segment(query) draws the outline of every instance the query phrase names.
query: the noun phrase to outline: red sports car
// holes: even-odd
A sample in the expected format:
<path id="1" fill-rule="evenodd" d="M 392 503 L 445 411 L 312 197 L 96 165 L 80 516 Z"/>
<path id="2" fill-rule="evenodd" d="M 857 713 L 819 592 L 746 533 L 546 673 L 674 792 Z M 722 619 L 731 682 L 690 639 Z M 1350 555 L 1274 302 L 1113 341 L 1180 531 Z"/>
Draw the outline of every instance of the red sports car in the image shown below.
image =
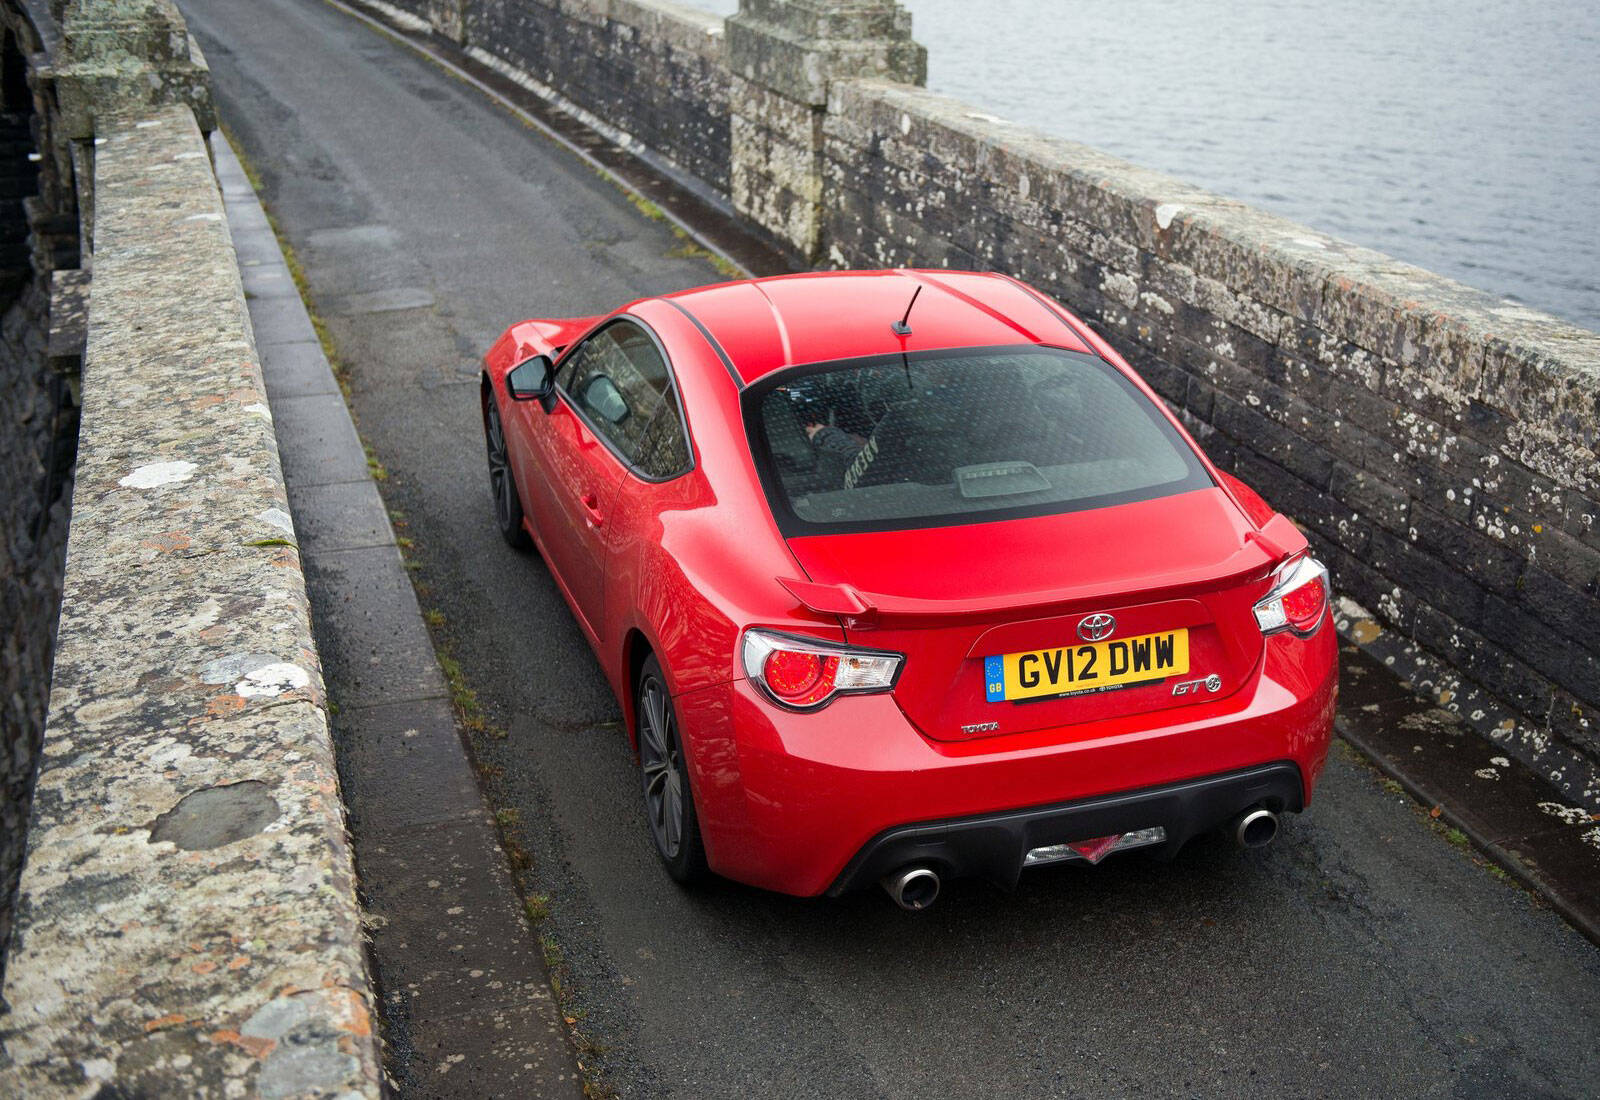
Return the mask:
<path id="1" fill-rule="evenodd" d="M 1281 814 L 1306 807 L 1329 745 L 1337 688 L 1327 575 L 1294 525 L 1238 480 L 1216 469 L 1144 381 L 1081 320 L 1028 286 L 1002 275 L 901 270 L 810 274 L 730 283 L 635 302 L 606 317 L 525 321 L 509 328 L 485 356 L 482 405 L 496 520 L 507 541 L 542 553 L 620 700 L 641 765 L 644 815 L 667 872 L 685 882 L 707 872 L 806 897 L 880 881 L 908 909 L 931 904 L 943 877 L 977 875 L 1010 886 L 1025 867 L 1147 847 L 1171 854 L 1197 833 L 1225 826 L 1247 847 L 1271 842 Z"/>

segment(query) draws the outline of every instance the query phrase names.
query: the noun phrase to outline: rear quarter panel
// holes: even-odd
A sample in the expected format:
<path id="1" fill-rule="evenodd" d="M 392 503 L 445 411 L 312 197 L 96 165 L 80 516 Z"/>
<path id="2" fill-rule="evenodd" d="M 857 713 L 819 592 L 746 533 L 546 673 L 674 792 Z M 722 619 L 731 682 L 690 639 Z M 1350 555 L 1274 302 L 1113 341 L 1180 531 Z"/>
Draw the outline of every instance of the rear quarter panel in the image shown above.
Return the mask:
<path id="1" fill-rule="evenodd" d="M 617 503 L 620 542 L 608 581 L 608 641 L 619 655 L 630 632 L 641 632 L 662 660 L 673 695 L 729 680 L 738 675 L 736 647 L 740 630 L 753 621 L 810 626 L 811 632 L 836 639 L 843 637 L 837 619 L 808 611 L 776 582 L 778 577 L 803 575 L 774 524 L 758 484 L 743 432 L 735 385 L 710 345 L 681 313 L 662 302 L 645 302 L 633 312 L 657 333 L 670 357 L 690 435 L 694 467 L 687 475 L 658 485 L 629 476 Z M 621 696 L 631 695 L 631 684 L 619 684 Z"/>

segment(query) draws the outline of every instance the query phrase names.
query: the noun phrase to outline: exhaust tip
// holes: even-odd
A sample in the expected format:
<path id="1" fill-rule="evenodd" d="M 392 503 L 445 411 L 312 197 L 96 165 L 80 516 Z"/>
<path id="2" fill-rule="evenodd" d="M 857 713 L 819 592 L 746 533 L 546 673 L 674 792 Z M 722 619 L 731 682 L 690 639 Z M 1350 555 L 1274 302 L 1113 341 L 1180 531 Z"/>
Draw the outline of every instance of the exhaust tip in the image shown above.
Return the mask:
<path id="1" fill-rule="evenodd" d="M 880 882 L 893 901 L 904 910 L 917 911 L 926 909 L 932 905 L 940 893 L 941 881 L 939 875 L 929 867 L 914 864 L 887 875 Z"/>
<path id="2" fill-rule="evenodd" d="M 1233 834 L 1236 844 L 1242 849 L 1256 849 L 1268 846 L 1275 840 L 1279 829 L 1278 816 L 1272 811 L 1262 808 L 1256 808 L 1242 813 L 1236 820 Z"/>

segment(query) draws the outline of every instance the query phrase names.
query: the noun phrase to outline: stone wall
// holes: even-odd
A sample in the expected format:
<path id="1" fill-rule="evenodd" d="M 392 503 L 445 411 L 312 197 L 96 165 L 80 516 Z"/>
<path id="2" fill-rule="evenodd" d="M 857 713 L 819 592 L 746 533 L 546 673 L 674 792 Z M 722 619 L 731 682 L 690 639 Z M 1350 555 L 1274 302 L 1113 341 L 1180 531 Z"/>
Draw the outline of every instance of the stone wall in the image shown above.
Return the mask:
<path id="1" fill-rule="evenodd" d="M 207 148 L 190 107 L 170 106 L 97 117 L 94 153 L 95 224 L 77 471 L 54 674 L 0 1017 L 0 1095 L 225 1095 L 378 1095 L 379 1071 L 361 923 L 305 586 L 240 278 Z"/>
<path id="2" fill-rule="evenodd" d="M 534 78 L 525 83 L 616 126 L 698 176 L 803 265 L 948 267 L 1005 270 L 1054 294 L 1107 336 L 1181 413 L 1212 456 L 1305 526 L 1343 593 L 1356 599 L 1354 632 L 1418 644 L 1452 668 L 1431 681 L 1437 696 L 1588 806 L 1600 808 L 1600 473 L 1595 451 L 1600 420 L 1600 336 L 1065 140 L 1029 131 L 918 88 L 925 65 L 904 12 L 891 0 L 743 0 L 721 50 L 708 20 L 652 0 L 448 0 L 458 42 Z M 1489 719 L 1484 694 L 1513 708 L 1510 720 Z M 410 1 L 442 31 L 439 2 Z"/>
<path id="3" fill-rule="evenodd" d="M 7 738 L 16 714 L 28 725 L 6 747 L 4 871 L 26 843 L 14 912 L 3 913 L 11 931 L 0 1010 L 0 1096 L 380 1095 L 381 1083 L 361 922 L 303 576 L 240 277 L 202 131 L 214 126 L 205 69 L 171 0 L 8 0 L 3 6 L 6 105 L 32 97 L 27 129 L 38 167 L 24 196 L 26 270 L 13 279 L 15 233 L 0 232 L 0 307 L 16 292 L 0 335 L 0 477 L 4 477 L 4 661 Z M 58 583 L 62 601 L 52 669 L 47 649 Z M 7 215 L 8 164 L 0 135 L 0 215 Z M 76 472 L 71 467 L 70 418 L 81 391 Z M 49 698 L 42 743 L 36 733 L 47 683 Z M 65 575 L 52 572 L 66 539 Z"/>
<path id="4" fill-rule="evenodd" d="M 679 173 L 725 195 L 729 188 L 730 156 L 729 73 L 722 63 L 723 20 L 700 10 L 647 0 L 463 0 L 461 17 L 435 21 L 445 34 L 461 29 L 459 37 L 481 60 L 496 62 L 566 100 L 612 132 L 620 140 L 666 160 Z M 407 6 L 424 15 L 440 5 L 411 0 Z"/>
<path id="5" fill-rule="evenodd" d="M 0 18 L 0 305 L 0 959 L 9 940 L 14 892 L 21 864 L 38 745 L 43 733 L 67 535 L 77 429 L 76 380 L 81 341 L 81 309 L 73 309 L 68 294 L 52 310 L 52 286 L 76 286 L 77 240 L 76 212 L 70 179 L 62 183 L 54 160 L 39 153 L 49 146 L 48 118 L 36 109 L 41 90 L 25 60 L 40 44 L 24 20 Z M 74 329 L 79 339 L 61 339 Z"/>
<path id="6" fill-rule="evenodd" d="M 32 280 L 0 319 L 0 724 L 0 953 L 9 939 L 11 903 L 20 866 L 38 744 L 43 732 L 66 539 L 71 483 L 71 446 L 75 440 L 76 414 L 64 379 L 50 376 L 45 364 L 48 298 L 40 282 Z"/>

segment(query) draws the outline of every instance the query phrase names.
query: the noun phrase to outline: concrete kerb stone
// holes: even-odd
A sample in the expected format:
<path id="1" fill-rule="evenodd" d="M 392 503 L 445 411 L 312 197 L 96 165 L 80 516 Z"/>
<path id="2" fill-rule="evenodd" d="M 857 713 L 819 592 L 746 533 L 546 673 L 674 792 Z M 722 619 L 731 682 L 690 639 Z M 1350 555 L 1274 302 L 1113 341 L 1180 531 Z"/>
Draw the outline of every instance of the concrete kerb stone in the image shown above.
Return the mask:
<path id="1" fill-rule="evenodd" d="M 234 246 L 242 267 L 247 268 L 258 264 L 270 263 L 279 258 L 279 249 L 275 236 L 270 229 L 253 229 L 249 230 L 233 229 Z"/>
<path id="2" fill-rule="evenodd" d="M 284 266 L 260 264 L 252 267 L 245 267 L 240 270 L 247 299 L 265 299 L 281 297 L 298 297 L 299 293 L 291 274 Z"/>
<path id="3" fill-rule="evenodd" d="M 339 717 L 336 726 L 360 727 L 360 736 L 347 739 L 349 786 L 347 792 L 353 821 L 363 836 L 369 831 L 389 833 L 465 818 L 482 818 L 484 811 L 473 770 L 461 748 L 454 712 L 448 698 L 372 705 Z M 379 881 L 373 870 L 364 868 L 367 882 Z"/>
<path id="4" fill-rule="evenodd" d="M 365 477 L 359 480 L 321 484 L 294 484 L 288 489 L 291 509 L 302 552 L 308 555 L 394 544 L 394 537 L 382 499 L 371 479 Z"/>
<path id="5" fill-rule="evenodd" d="M 330 370 L 320 344 L 314 340 L 271 345 L 273 369 L 264 372 L 267 393 L 275 401 L 283 398 L 340 393 L 339 386 Z"/>
<path id="6" fill-rule="evenodd" d="M 297 296 L 254 299 L 247 302 L 258 345 L 264 347 L 282 343 L 297 343 L 316 340 L 317 336 L 303 304 Z"/>
<path id="7" fill-rule="evenodd" d="M 338 683 L 340 707 L 358 707 L 398 701 L 448 697 L 448 692 L 397 547 L 390 545 L 321 553 L 306 561 L 307 584 L 315 602 L 333 610 L 318 617 L 317 629 L 328 679 Z"/>
<path id="8" fill-rule="evenodd" d="M 379 1095 L 379 1066 L 361 924 L 308 605 L 265 394 L 221 201 L 194 115 L 176 105 L 102 127 L 95 169 L 97 221 L 77 484 L 52 698 L 5 992 L 0 1091 L 12 1095 L 194 1095 L 223 1093 Z"/>
<path id="9" fill-rule="evenodd" d="M 340 393 L 336 391 L 303 395 L 272 397 L 272 403 L 286 480 L 297 486 L 366 480 L 370 477 L 365 452 L 349 417 L 348 410 Z M 264 345 L 269 352 L 275 346 Z"/>

